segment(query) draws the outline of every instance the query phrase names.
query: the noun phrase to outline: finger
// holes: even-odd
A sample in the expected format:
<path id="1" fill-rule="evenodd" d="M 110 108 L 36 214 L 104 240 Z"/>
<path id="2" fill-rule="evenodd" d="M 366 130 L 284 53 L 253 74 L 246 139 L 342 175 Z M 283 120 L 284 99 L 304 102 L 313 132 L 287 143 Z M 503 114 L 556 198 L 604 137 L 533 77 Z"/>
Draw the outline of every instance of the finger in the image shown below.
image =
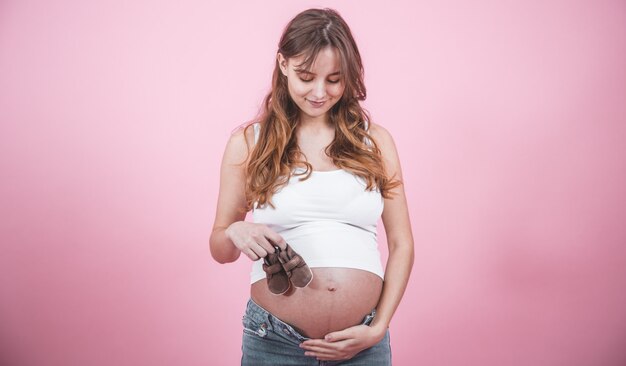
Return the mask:
<path id="1" fill-rule="evenodd" d="M 265 250 L 266 254 L 273 253 L 275 252 L 275 248 L 266 237 L 261 235 L 258 239 L 256 239 L 258 245 L 262 247 Z"/>
<path id="2" fill-rule="evenodd" d="M 305 356 L 314 357 L 318 360 L 327 361 L 346 360 L 351 358 L 354 356 L 352 353 L 338 352 L 305 352 Z"/>
<path id="3" fill-rule="evenodd" d="M 268 238 L 268 239 L 273 246 L 277 246 L 282 250 L 286 249 L 287 243 L 283 237 L 269 228 L 267 228 L 265 233 L 265 237 Z"/>
<path id="4" fill-rule="evenodd" d="M 268 253 L 262 246 L 255 242 L 254 242 L 249 245 L 249 248 L 254 252 L 257 257 L 257 259 L 260 258 L 266 257 Z"/>
<path id="5" fill-rule="evenodd" d="M 252 260 L 255 261 L 259 259 L 260 258 L 253 250 L 248 247 L 248 248 L 243 249 L 242 252 L 243 253 Z"/>
<path id="6" fill-rule="evenodd" d="M 330 342 L 327 342 L 322 339 L 310 339 L 305 341 L 303 341 L 300 345 L 303 347 L 324 346 Z"/>
<path id="7" fill-rule="evenodd" d="M 326 353 L 334 351 L 337 351 L 332 348 L 327 346 L 320 346 L 314 345 L 316 346 L 312 346 L 308 345 L 310 346 L 301 346 L 301 348 L 308 352 L 319 353 Z"/>
<path id="8" fill-rule="evenodd" d="M 336 352 L 341 349 L 346 347 L 349 345 L 349 341 L 334 342 L 330 342 L 322 341 L 320 342 L 310 343 L 306 344 L 302 343 L 300 347 L 308 351 L 325 353 L 330 352 Z"/>
<path id="9" fill-rule="evenodd" d="M 327 350 L 317 349 L 315 350 L 307 350 L 305 351 L 305 355 L 315 357 L 337 357 L 339 351 L 335 350 Z"/>

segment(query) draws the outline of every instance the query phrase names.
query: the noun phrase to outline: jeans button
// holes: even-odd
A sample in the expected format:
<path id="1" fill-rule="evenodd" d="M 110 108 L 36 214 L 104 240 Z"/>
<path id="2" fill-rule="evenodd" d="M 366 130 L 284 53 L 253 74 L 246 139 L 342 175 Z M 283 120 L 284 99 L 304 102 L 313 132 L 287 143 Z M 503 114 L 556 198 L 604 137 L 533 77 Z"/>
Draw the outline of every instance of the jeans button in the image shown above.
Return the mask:
<path id="1" fill-rule="evenodd" d="M 289 329 L 285 327 L 286 328 L 283 328 L 284 333 L 289 334 L 290 334 L 290 333 Z"/>
<path id="2" fill-rule="evenodd" d="M 264 323 L 262 323 L 259 328 L 258 332 L 260 336 L 264 336 L 266 335 L 266 331 L 267 325 Z"/>

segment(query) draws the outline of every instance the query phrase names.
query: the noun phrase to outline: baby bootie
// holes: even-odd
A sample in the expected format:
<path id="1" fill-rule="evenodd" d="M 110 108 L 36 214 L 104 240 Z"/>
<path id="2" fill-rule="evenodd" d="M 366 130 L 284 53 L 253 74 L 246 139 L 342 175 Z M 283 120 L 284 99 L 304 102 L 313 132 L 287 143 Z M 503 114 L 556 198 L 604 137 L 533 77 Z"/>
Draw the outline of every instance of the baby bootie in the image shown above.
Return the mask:
<path id="1" fill-rule="evenodd" d="M 279 260 L 291 283 L 296 287 L 302 288 L 309 285 L 313 278 L 312 272 L 302 257 L 298 254 L 287 244 L 285 249 L 278 252 Z"/>
<path id="2" fill-rule="evenodd" d="M 263 260 L 262 268 L 266 273 L 267 282 L 269 290 L 274 294 L 281 295 L 285 293 L 289 290 L 290 286 L 289 276 L 284 269 L 280 261 L 278 251 L 278 247 L 276 247 L 276 251 L 267 255 Z"/>

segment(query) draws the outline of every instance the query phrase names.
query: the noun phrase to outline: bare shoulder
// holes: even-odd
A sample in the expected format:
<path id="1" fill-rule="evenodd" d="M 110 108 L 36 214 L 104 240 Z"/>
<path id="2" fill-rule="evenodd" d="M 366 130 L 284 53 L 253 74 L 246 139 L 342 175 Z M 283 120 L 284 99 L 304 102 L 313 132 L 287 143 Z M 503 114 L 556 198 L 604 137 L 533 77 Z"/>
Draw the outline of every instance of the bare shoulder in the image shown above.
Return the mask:
<path id="1" fill-rule="evenodd" d="M 395 174 L 401 177 L 399 158 L 394 140 L 390 132 L 386 128 L 379 124 L 370 121 L 369 134 L 376 143 L 381 152 L 387 172 L 392 176 Z"/>
<path id="2" fill-rule="evenodd" d="M 384 127 L 378 123 L 370 122 L 369 125 L 369 131 L 370 135 L 376 142 L 381 150 L 383 149 L 383 146 L 392 145 L 394 144 L 392 136 L 390 132 Z"/>
<path id="3" fill-rule="evenodd" d="M 381 152 L 385 172 L 389 178 L 400 183 L 390 189 L 391 196 L 385 199 L 384 207 L 382 215 L 382 219 L 385 230 L 388 245 L 392 254 L 394 248 L 405 248 L 407 257 L 413 258 L 413 241 L 407 200 L 404 190 L 404 181 L 399 157 L 394 140 L 390 132 L 385 128 L 372 122 L 370 134 L 375 141 Z"/>
<path id="4" fill-rule="evenodd" d="M 231 134 L 226 145 L 221 163 L 219 193 L 214 228 L 227 228 L 233 221 L 243 220 L 245 217 L 246 201 L 245 192 L 245 174 L 246 164 L 248 160 L 248 144 L 251 150 L 254 140 L 254 132 L 252 126 L 246 130 L 244 126 L 238 126 Z"/>
<path id="5" fill-rule="evenodd" d="M 246 161 L 248 157 L 248 151 L 253 147 L 254 141 L 254 131 L 252 126 L 246 130 L 245 126 L 241 126 L 231 133 L 226 146 L 223 158 L 224 163 L 233 164 L 233 165 L 240 164 Z"/>

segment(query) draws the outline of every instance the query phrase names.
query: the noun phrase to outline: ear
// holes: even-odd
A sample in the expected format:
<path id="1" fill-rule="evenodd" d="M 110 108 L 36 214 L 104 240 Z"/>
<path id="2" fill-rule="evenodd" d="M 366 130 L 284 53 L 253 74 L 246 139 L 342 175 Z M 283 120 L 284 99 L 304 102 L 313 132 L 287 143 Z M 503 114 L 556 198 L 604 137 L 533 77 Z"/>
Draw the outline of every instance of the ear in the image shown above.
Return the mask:
<path id="1" fill-rule="evenodd" d="M 287 76 L 287 62 L 286 60 L 280 52 L 278 52 L 277 55 L 277 61 L 283 75 Z"/>

